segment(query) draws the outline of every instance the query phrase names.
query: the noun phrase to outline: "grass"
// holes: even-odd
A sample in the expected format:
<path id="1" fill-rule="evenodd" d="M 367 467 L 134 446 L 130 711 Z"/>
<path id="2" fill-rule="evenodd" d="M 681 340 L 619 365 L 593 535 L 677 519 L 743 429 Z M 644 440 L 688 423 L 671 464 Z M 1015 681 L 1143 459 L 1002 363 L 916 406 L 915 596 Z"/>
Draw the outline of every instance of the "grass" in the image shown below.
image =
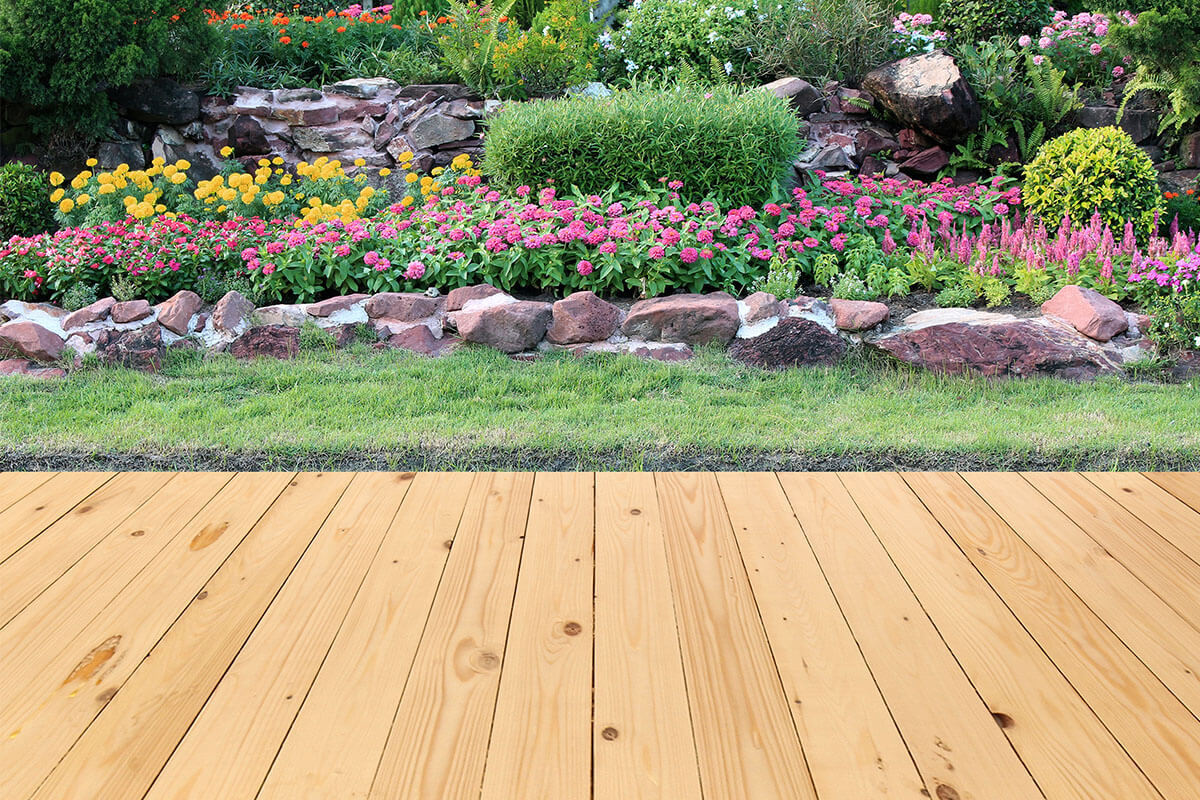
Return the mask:
<path id="1" fill-rule="evenodd" d="M 1108 381 L 1080 384 L 1044 379 L 1000 381 L 936 376 L 863 356 L 835 368 L 766 372 L 738 365 L 719 352 L 703 352 L 692 362 L 669 365 L 626 357 L 581 359 L 557 354 L 533 363 L 518 363 L 488 349 L 470 349 L 435 362 L 402 352 L 373 352 L 361 345 L 339 353 L 303 353 L 294 361 L 239 362 L 225 356 L 204 360 L 195 354 L 173 353 L 159 376 L 117 369 L 84 369 L 59 382 L 0 378 L 0 468 L 101 467 L 144 468 L 604 468 L 608 469 L 735 468 L 1193 468 L 1200 463 L 1200 385 Z"/>

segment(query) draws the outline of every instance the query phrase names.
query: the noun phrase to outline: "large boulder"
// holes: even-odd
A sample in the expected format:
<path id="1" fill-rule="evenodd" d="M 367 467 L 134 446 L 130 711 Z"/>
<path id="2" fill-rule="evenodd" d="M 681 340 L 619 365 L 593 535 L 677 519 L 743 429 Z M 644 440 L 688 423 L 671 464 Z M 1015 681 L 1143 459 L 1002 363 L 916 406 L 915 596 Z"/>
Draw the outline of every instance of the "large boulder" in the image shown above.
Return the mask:
<path id="1" fill-rule="evenodd" d="M 437 337 L 426 325 L 414 325 L 390 336 L 386 339 L 384 345 L 388 347 L 408 350 L 423 356 L 438 357 L 451 353 L 461 345 L 461 340 L 456 337 Z"/>
<path id="2" fill-rule="evenodd" d="M 228 145 L 233 148 L 235 156 L 242 156 L 265 155 L 270 153 L 271 149 L 266 132 L 259 120 L 252 116 L 244 114 L 238 114 L 234 119 L 228 131 Z"/>
<path id="3" fill-rule="evenodd" d="M 1072 285 L 1063 288 L 1041 307 L 1042 313 L 1064 320 L 1081 333 L 1097 341 L 1106 342 L 1128 329 L 1129 325 L 1124 311 L 1121 306 L 1093 289 Z"/>
<path id="4" fill-rule="evenodd" d="M 649 299 L 634 304 L 621 329 L 629 337 L 651 341 L 678 342 L 694 345 L 712 343 L 727 344 L 737 333 L 739 326 L 739 311 L 737 301 L 726 293 L 719 292 L 706 295 L 685 294 Z"/>
<path id="5" fill-rule="evenodd" d="M 608 339 L 615 332 L 620 319 L 620 310 L 614 305 L 598 297 L 593 291 L 577 291 L 553 304 L 553 322 L 547 333 L 547 340 L 555 344 L 570 344 L 602 341 Z"/>
<path id="6" fill-rule="evenodd" d="M 124 110 L 125 115 L 142 122 L 155 124 L 184 125 L 200 117 L 200 99 L 197 93 L 186 88 L 169 78 L 157 78 L 138 81 L 130 85 L 110 90 L 110 95 L 117 106 Z"/>
<path id="7" fill-rule="evenodd" d="M 473 286 L 461 287 L 451 290 L 447 296 L 445 307 L 447 311 L 457 311 L 461 309 L 470 301 L 483 299 L 504 293 L 499 288 L 486 284 L 478 284 Z"/>
<path id="8" fill-rule="evenodd" d="M 1009 315 L 956 308 L 925 311 L 910 315 L 899 328 L 869 340 L 872 345 L 902 361 L 938 372 L 954 374 L 971 373 L 986 376 L 1017 376 L 1046 375 L 1070 379 L 1090 379 L 1102 374 L 1119 372 L 1119 367 L 1098 345 L 1066 326 L 1045 318 L 1019 318 Z"/>
<path id="9" fill-rule="evenodd" d="M 466 341 L 489 346 L 507 353 L 517 353 L 533 349 L 545 335 L 553 315 L 551 304 L 531 301 L 513 301 L 484 307 L 478 310 L 469 309 L 456 312 L 454 319 L 459 335 Z"/>
<path id="10" fill-rule="evenodd" d="M 386 292 L 375 295 L 366 301 L 365 309 L 369 319 L 384 319 L 402 322 L 411 322 L 430 317 L 437 313 L 440 304 L 438 299 L 419 293 Z"/>
<path id="11" fill-rule="evenodd" d="M 8 356 L 18 356 L 41 362 L 55 361 L 62 354 L 65 344 L 64 339 L 47 328 L 27 320 L 17 320 L 0 325 L 0 358 Z"/>
<path id="12" fill-rule="evenodd" d="M 772 92 L 775 96 L 788 101 L 797 114 L 801 116 L 820 111 L 823 103 L 821 92 L 803 79 L 789 76 L 781 78 L 760 87 L 764 90 Z"/>
<path id="13" fill-rule="evenodd" d="M 149 302 L 143 299 L 119 302 L 113 305 L 110 312 L 110 316 L 113 322 L 120 325 L 132 323 L 145 319 L 153 313 Z"/>
<path id="14" fill-rule="evenodd" d="M 253 327 L 229 344 L 227 352 L 237 358 L 245 359 L 265 356 L 283 360 L 294 358 L 299 350 L 300 328 L 283 325 Z"/>
<path id="15" fill-rule="evenodd" d="M 732 358 L 754 366 L 771 369 L 805 366 L 833 365 L 839 361 L 845 352 L 847 344 L 836 334 L 814 320 L 790 316 L 782 319 L 764 333 L 754 337 L 737 339 L 730 347 L 729 354 Z"/>
<path id="16" fill-rule="evenodd" d="M 109 315 L 116 302 L 114 298 L 108 297 L 99 300 L 70 314 L 62 321 L 63 330 L 69 330 L 106 319 Z"/>
<path id="17" fill-rule="evenodd" d="M 202 305 L 202 299 L 194 292 L 183 290 L 157 306 L 158 316 L 158 322 L 168 330 L 177 335 L 187 335 L 191 319 L 199 312 Z"/>
<path id="18" fill-rule="evenodd" d="M 408 137 L 414 147 L 421 149 L 427 149 L 463 140 L 473 136 L 475 132 L 475 122 L 457 118 L 436 111 L 425 115 L 412 124 L 408 132 Z"/>
<path id="19" fill-rule="evenodd" d="M 835 319 L 835 323 L 838 329 L 849 331 L 860 331 L 872 328 L 888 320 L 890 313 L 888 306 L 880 302 L 847 300 L 834 298 L 829 301 Z"/>
<path id="20" fill-rule="evenodd" d="M 254 304 L 238 292 L 232 290 L 222 297 L 212 310 L 211 321 L 214 329 L 221 332 L 239 332 L 248 321 L 249 317 L 254 310 Z"/>
<path id="21" fill-rule="evenodd" d="M 902 124 L 917 128 L 939 142 L 951 143 L 978 128 L 981 117 L 979 105 L 953 58 L 941 49 L 900 59 L 872 71 L 863 79 L 862 86 L 897 117 Z"/>
<path id="22" fill-rule="evenodd" d="M 328 318 L 339 312 L 347 311 L 368 298 L 366 294 L 352 294 L 330 298 L 310 304 L 306 308 L 307 314 L 317 318 Z"/>
<path id="23" fill-rule="evenodd" d="M 152 324 L 139 329 L 125 330 L 104 329 L 98 332 L 95 338 L 95 351 L 101 360 L 106 364 L 146 371 L 158 371 L 165 349 L 159 324 Z"/>

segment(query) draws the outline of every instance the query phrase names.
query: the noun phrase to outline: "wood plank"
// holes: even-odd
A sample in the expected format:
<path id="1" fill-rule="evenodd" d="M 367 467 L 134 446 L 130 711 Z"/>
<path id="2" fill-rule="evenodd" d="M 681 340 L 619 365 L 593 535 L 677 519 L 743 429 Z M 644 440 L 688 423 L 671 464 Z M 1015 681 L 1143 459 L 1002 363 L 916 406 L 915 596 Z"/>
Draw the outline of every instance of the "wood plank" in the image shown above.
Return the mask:
<path id="1" fill-rule="evenodd" d="M 1194 628 L 1101 546 L 1091 539 L 1066 515 L 1017 474 L 977 473 L 966 476 L 968 483 L 1047 564 L 1196 715 L 1200 716 L 1200 630 Z"/>
<path id="2" fill-rule="evenodd" d="M 447 800 L 479 796 L 499 681 L 533 483 L 532 474 L 478 474 L 412 667 L 370 796 L 378 799 L 436 798 Z"/>
<path id="3" fill-rule="evenodd" d="M 449 473 L 440 475 L 420 474 L 415 478 L 372 566 L 259 794 L 257 800 L 323 800 L 331 797 L 358 800 L 367 796 L 386 742 L 473 480 L 469 473 Z"/>
<path id="4" fill-rule="evenodd" d="M 1182 472 L 1178 473 L 1143 473 L 1149 479 L 1197 512 L 1200 512 L 1200 472 Z"/>
<path id="5" fill-rule="evenodd" d="M 1200 607 L 1200 564 L 1192 560 L 1104 491 L 1078 473 L 1036 473 L 1025 475 L 1026 479 L 1100 545 L 1169 605 L 1185 620 L 1195 626 L 1200 625 L 1200 617 L 1195 613 Z M 1194 523 L 1200 528 L 1200 516 Z"/>
<path id="6" fill-rule="evenodd" d="M 824 798 L 928 798 L 931 787 L 925 787 L 854 638 L 774 473 L 729 473 L 717 477 L 785 689 L 818 795 Z"/>
<path id="7" fill-rule="evenodd" d="M 978 694 L 836 475 L 828 474 L 779 474 L 779 478 L 798 519 L 932 797 L 983 800 L 1035 800 L 1043 796 Z"/>
<path id="8" fill-rule="evenodd" d="M 350 481 L 351 474 L 301 474 L 293 480 L 214 575 L 208 580 L 176 621 L 61 761 L 36 795 L 37 800 L 84 798 L 91 800 L 125 800 L 142 797 L 203 706 Z"/>
<path id="9" fill-rule="evenodd" d="M 1181 475 L 1172 480 L 1158 475 L 1157 479 L 1167 483 L 1171 491 L 1143 476 L 1134 474 L 1085 473 L 1086 479 L 1100 488 L 1195 562 L 1200 565 L 1200 510 L 1190 505 L 1188 500 L 1195 501 L 1194 494 L 1200 494 L 1200 478 L 1192 476 L 1190 480 L 1181 480 Z M 1187 494 L 1188 487 L 1193 494 Z"/>
<path id="10" fill-rule="evenodd" d="M 1165 798 L 1169 800 L 1193 800 L 1200 781 L 1200 724 L 1155 676 L 979 495 L 965 491 L 969 487 L 959 475 L 928 475 L 920 489 L 922 500 L 967 556 Z"/>
<path id="11" fill-rule="evenodd" d="M 0 565 L 57 520 L 114 477 L 116 473 L 63 473 L 55 476 L 40 486 L 36 491 L 30 492 L 7 507 L 0 515 Z"/>
<path id="12" fill-rule="evenodd" d="M 678 474 L 657 475 L 659 502 L 667 544 L 668 564 L 673 586 L 702 785 L 706 798 L 752 798 L 756 800 L 817 798 L 788 708 L 789 702 L 780 681 L 716 482 L 711 474 Z"/>
<path id="13" fill-rule="evenodd" d="M 0 796 L 23 797 L 31 793 L 115 694 L 190 602 L 290 481 L 290 475 L 239 475 L 191 521 L 187 533 L 162 550 L 128 587 L 78 634 L 37 652 L 27 651 L 0 671 L 0 786 L 6 789 Z"/>
<path id="14" fill-rule="evenodd" d="M 3 511 L 54 477 L 58 473 L 22 472 L 2 473 L 3 478 L 0 482 L 0 511 Z"/>
<path id="15" fill-rule="evenodd" d="M 1043 792 L 1056 800 L 1090 800 L 1107 795 L 1129 800 L 1157 800 L 1161 797 L 1115 739 L 932 516 L 899 474 L 845 474 L 841 478 L 879 539 Z M 907 476 L 914 486 L 922 486 L 920 475 Z"/>
<path id="16" fill-rule="evenodd" d="M 527 526 L 483 782 L 483 800 L 507 800 L 518 797 L 544 797 L 559 800 L 586 800 L 591 796 L 593 583 L 594 479 L 591 474 L 543 473 L 536 475 Z"/>
<path id="17" fill-rule="evenodd" d="M 357 474 L 336 506 L 146 795 L 147 800 L 198 798 L 255 798 L 314 680 L 413 479 L 413 473 Z"/>
<path id="18" fill-rule="evenodd" d="M 106 483 L 50 526 L 47 531 L 50 535 L 37 536 L 0 565 L 0 586 L 5 587 L 0 599 L 0 624 L 5 624 L 101 541 L 112 533 L 144 503 L 171 481 L 173 476 L 161 473 L 123 474 Z"/>
<path id="19" fill-rule="evenodd" d="M 654 478 L 646 474 L 599 473 L 596 478 L 594 737 L 593 741 L 594 793 L 597 798 L 621 798 L 631 800 L 698 800 L 701 796 L 695 749 Z"/>

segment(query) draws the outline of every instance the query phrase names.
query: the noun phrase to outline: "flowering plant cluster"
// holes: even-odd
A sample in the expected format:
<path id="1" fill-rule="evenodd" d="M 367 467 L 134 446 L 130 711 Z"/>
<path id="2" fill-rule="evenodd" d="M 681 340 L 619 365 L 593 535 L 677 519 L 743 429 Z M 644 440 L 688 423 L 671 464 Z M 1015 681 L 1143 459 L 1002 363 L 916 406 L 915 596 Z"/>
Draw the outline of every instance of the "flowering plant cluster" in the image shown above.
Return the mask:
<path id="1" fill-rule="evenodd" d="M 937 26 L 931 15 L 922 13 L 912 14 L 906 12 L 900 14 L 893 19 L 892 26 L 893 37 L 892 42 L 892 55 L 898 58 L 919 53 L 927 53 L 945 45 L 949 38 L 948 33 Z"/>
<path id="2" fill-rule="evenodd" d="M 623 26 L 615 32 L 605 32 L 600 37 L 608 78 L 615 79 L 640 75 L 670 75 L 686 64 L 697 67 L 705 74 L 713 64 L 727 75 L 741 70 L 748 54 L 737 50 L 735 44 L 748 20 L 765 18 L 757 0 L 724 0 L 706 3 L 693 0 L 633 0 Z"/>
<path id="3" fill-rule="evenodd" d="M 1129 26 L 1136 24 L 1137 16 L 1128 11 L 1120 11 L 1111 16 L 1097 12 L 1086 12 L 1070 16 L 1062 10 L 1055 11 L 1051 23 L 1042 28 L 1038 36 L 1022 35 L 1017 43 L 1039 65 L 1047 61 L 1064 72 L 1067 81 L 1095 89 L 1126 79 L 1126 70 L 1132 60 L 1127 56 L 1121 57 L 1106 39 L 1112 25 Z"/>

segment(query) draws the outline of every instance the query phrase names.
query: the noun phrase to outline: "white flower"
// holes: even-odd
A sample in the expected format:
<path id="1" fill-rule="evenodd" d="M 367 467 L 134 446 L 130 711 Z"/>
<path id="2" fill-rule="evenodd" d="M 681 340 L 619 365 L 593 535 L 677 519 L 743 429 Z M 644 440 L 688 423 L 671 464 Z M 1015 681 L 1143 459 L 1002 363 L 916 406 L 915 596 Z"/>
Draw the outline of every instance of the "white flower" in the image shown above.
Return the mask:
<path id="1" fill-rule="evenodd" d="M 733 70 L 733 65 L 728 61 L 723 65 L 727 75 L 731 74 Z"/>
<path id="2" fill-rule="evenodd" d="M 709 32 L 707 39 L 708 42 L 711 43 L 715 42 L 719 37 L 719 34 L 714 30 Z"/>
<path id="3" fill-rule="evenodd" d="M 632 73 L 638 71 L 639 67 L 636 63 L 628 59 L 625 59 L 625 65 L 627 72 Z"/>

